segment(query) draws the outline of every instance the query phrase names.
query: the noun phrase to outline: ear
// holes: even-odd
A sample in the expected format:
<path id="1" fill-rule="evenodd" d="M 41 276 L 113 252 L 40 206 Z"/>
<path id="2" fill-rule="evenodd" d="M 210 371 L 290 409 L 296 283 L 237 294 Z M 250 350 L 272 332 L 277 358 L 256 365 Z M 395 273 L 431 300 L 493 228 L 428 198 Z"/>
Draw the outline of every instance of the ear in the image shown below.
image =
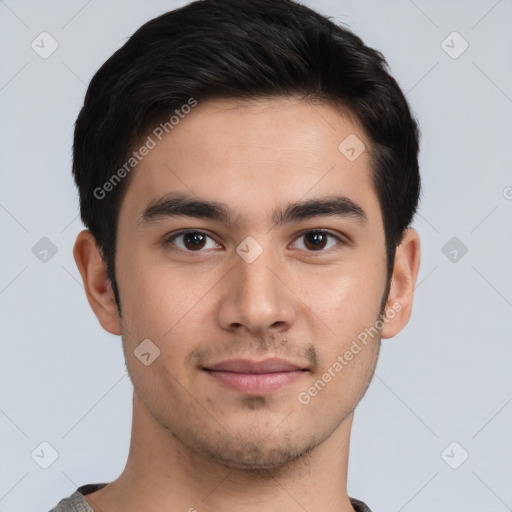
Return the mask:
<path id="1" fill-rule="evenodd" d="M 411 313 L 415 286 L 419 269 L 420 261 L 420 241 L 418 233 L 413 228 L 408 228 L 404 233 L 401 243 L 396 249 L 394 265 L 391 280 L 391 284 L 384 314 L 384 325 L 381 332 L 383 338 L 391 338 L 400 332 L 409 321 Z"/>
<path id="2" fill-rule="evenodd" d="M 117 335 L 122 335 L 121 323 L 115 302 L 113 291 L 110 283 L 107 278 L 106 265 L 101 256 L 101 253 L 92 234 L 89 230 L 84 230 L 79 233 L 75 242 L 73 252 L 74 258 L 82 278 L 87 298 L 90 305 L 103 328 L 112 334 Z"/>

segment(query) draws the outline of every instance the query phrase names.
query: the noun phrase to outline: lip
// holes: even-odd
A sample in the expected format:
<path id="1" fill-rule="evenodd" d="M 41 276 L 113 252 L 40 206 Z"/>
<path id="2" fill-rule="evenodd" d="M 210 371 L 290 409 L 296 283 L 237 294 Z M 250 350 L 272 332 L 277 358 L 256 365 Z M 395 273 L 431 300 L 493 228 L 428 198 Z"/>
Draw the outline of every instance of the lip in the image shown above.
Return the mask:
<path id="1" fill-rule="evenodd" d="M 306 369 L 287 361 L 279 358 L 270 358 L 260 361 L 256 361 L 248 359 L 238 359 L 223 361 L 207 367 L 204 369 L 218 371 L 227 371 L 231 372 L 256 374 L 263 373 L 272 373 L 293 371 Z"/>
<path id="2" fill-rule="evenodd" d="M 261 361 L 254 361 L 246 359 L 241 359 L 225 361 L 212 365 L 207 368 L 203 368 L 211 377 L 224 386 L 247 395 L 259 395 L 275 391 L 295 381 L 303 376 L 308 370 L 290 362 L 280 359 L 274 358 Z"/>

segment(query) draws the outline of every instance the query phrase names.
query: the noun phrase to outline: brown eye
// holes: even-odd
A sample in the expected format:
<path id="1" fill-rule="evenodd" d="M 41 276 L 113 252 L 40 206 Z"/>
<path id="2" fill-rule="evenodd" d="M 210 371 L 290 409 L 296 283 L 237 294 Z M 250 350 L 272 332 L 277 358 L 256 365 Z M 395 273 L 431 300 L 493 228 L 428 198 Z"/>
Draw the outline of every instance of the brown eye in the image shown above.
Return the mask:
<path id="1" fill-rule="evenodd" d="M 200 252 L 204 249 L 214 248 L 219 246 L 213 241 L 212 237 L 205 233 L 200 231 L 186 231 L 175 234 L 168 238 L 165 242 L 173 250 L 185 252 Z M 208 239 L 211 239 L 210 247 L 207 247 Z"/>
<path id="2" fill-rule="evenodd" d="M 337 245 L 342 245 L 343 243 L 341 239 L 334 235 L 324 230 L 311 230 L 301 234 L 297 240 L 304 240 L 303 247 L 298 248 L 303 248 L 309 252 L 329 252 L 329 250 Z M 330 243 L 329 238 L 334 241 Z"/>
<path id="3" fill-rule="evenodd" d="M 324 248 L 326 244 L 327 240 L 327 234 L 320 232 L 311 232 L 305 235 L 304 234 L 305 240 L 305 246 L 309 249 L 315 250 Z"/>
<path id="4" fill-rule="evenodd" d="M 184 245 L 188 250 L 203 249 L 206 239 L 206 238 L 203 234 L 199 233 L 186 233 L 182 235 L 183 237 Z"/>

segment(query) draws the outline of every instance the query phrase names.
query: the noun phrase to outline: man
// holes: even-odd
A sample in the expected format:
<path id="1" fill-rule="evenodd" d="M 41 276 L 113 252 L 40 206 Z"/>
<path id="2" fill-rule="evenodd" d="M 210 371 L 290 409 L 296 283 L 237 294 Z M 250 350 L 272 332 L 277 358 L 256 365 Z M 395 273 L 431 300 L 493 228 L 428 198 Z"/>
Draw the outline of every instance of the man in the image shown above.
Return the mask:
<path id="1" fill-rule="evenodd" d="M 75 128 L 73 173 L 79 190 L 82 220 L 88 229 L 78 235 L 73 253 L 91 306 L 104 330 L 122 337 L 127 368 L 134 387 L 131 447 L 125 469 L 114 482 L 82 486 L 53 510 L 102 512 L 165 511 L 370 511 L 364 502 L 348 496 L 346 485 L 351 424 L 355 408 L 368 388 L 377 362 L 381 338 L 394 337 L 409 321 L 420 258 L 418 233 L 409 227 L 419 201 L 418 130 L 401 90 L 387 71 L 383 56 L 351 33 L 306 7 L 288 0 L 206 0 L 192 3 L 147 22 L 100 69 L 91 82 Z"/>

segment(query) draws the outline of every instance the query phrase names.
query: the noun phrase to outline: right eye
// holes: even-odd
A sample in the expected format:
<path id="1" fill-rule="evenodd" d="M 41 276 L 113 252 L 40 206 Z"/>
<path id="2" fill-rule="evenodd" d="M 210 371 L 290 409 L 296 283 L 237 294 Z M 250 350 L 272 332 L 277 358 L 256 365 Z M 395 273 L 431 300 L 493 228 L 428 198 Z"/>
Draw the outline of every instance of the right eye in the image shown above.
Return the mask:
<path id="1" fill-rule="evenodd" d="M 198 230 L 186 230 L 173 234 L 165 239 L 165 244 L 169 246 L 170 250 L 178 252 L 203 252 L 207 243 L 207 239 L 210 238 L 213 242 L 214 248 L 219 247 L 217 243 L 213 241 L 212 237 L 206 233 Z"/>

